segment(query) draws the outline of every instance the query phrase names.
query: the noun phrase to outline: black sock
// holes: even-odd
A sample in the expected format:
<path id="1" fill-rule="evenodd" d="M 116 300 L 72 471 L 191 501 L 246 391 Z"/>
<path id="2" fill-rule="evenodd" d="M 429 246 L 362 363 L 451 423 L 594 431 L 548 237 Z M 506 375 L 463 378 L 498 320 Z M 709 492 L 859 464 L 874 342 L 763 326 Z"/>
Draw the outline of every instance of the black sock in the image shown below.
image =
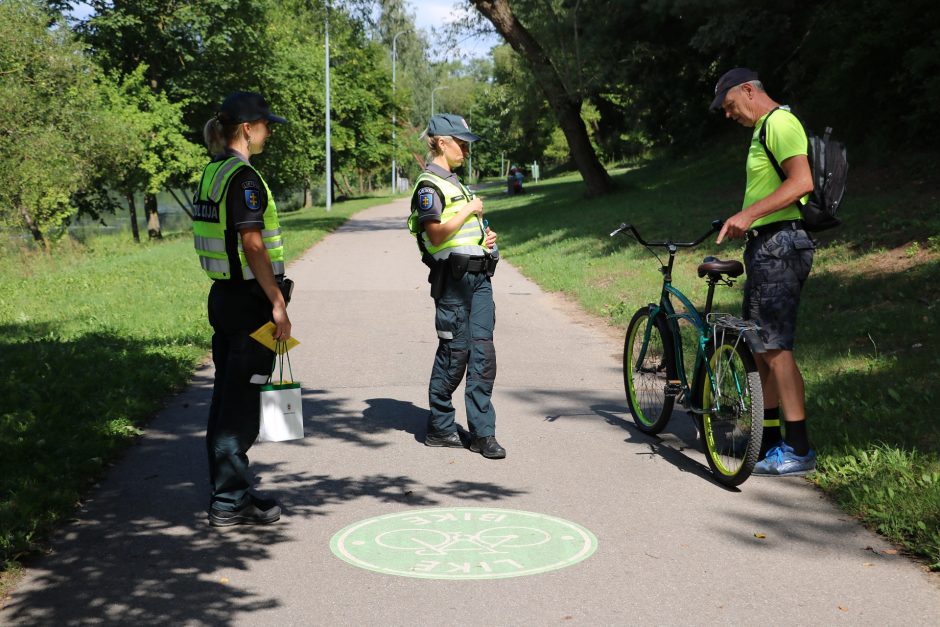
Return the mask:
<path id="1" fill-rule="evenodd" d="M 768 450 L 782 440 L 780 425 L 779 407 L 764 410 L 764 421 L 762 442 L 760 452 L 760 457 L 763 458 Z"/>
<path id="2" fill-rule="evenodd" d="M 805 420 L 803 421 L 788 421 L 785 423 L 786 427 L 786 434 L 785 441 L 793 448 L 796 455 L 801 456 L 805 456 L 809 450 L 809 444 Z"/>

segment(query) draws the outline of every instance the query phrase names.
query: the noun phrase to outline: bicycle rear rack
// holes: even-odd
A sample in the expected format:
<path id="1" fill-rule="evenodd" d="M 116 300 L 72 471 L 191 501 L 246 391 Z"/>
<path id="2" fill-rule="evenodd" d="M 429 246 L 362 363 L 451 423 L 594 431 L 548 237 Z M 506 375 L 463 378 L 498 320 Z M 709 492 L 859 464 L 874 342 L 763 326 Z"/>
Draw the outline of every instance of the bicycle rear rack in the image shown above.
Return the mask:
<path id="1" fill-rule="evenodd" d="M 713 348 L 717 350 L 719 343 L 723 343 L 729 331 L 733 332 L 736 337 L 734 347 L 737 350 L 738 343 L 743 340 L 748 346 L 752 353 L 764 353 L 765 349 L 759 335 L 760 326 L 756 322 L 742 319 L 726 313 L 708 313 L 706 317 L 706 323 L 712 327 L 712 336 Z"/>

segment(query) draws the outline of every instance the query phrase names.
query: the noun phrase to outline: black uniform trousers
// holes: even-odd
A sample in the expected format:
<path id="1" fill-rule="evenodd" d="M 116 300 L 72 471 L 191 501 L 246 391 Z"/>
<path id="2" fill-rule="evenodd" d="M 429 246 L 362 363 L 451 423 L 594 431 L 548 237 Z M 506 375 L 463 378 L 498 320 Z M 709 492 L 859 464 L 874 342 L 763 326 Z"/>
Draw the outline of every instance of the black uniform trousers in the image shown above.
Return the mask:
<path id="1" fill-rule="evenodd" d="M 248 335 L 272 319 L 272 305 L 252 281 L 215 281 L 210 290 L 208 301 L 209 322 L 213 328 L 212 346 L 215 378 L 206 438 L 212 494 L 211 507 L 222 510 L 237 510 L 248 502 L 251 477 L 249 473 L 247 452 L 258 436 L 260 424 L 260 384 L 249 383 L 254 375 L 266 375 L 271 372 L 274 353 Z"/>

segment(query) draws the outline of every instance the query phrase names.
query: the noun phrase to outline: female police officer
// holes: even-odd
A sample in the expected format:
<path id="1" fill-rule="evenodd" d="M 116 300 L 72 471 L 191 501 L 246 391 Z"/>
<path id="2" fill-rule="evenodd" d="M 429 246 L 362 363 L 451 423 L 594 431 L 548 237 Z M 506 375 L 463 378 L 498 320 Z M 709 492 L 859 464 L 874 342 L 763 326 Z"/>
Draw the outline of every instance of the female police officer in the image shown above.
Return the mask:
<path id="1" fill-rule="evenodd" d="M 271 368 L 273 353 L 248 335 L 269 321 L 274 321 L 276 340 L 287 340 L 292 328 L 286 309 L 290 282 L 284 278 L 284 256 L 276 207 L 266 183 L 249 162 L 250 157 L 261 152 L 270 133 L 270 124 L 287 121 L 270 113 L 267 103 L 258 93 L 236 92 L 227 97 L 216 115 L 204 127 L 204 137 L 213 159 L 204 170 L 194 205 L 193 225 L 195 246 L 202 267 L 213 281 L 208 298 L 208 317 L 213 328 L 212 349 L 216 373 L 207 431 L 207 444 L 212 492 L 208 519 L 213 526 L 272 523 L 279 519 L 281 511 L 275 502 L 251 495 L 247 453 L 259 432 L 260 385 Z"/>
<path id="2" fill-rule="evenodd" d="M 495 439 L 495 412 L 491 400 L 496 364 L 493 336 L 495 313 L 491 282 L 497 259 L 494 250 L 497 234 L 483 225 L 483 203 L 464 187 L 452 170 L 462 165 L 470 142 L 478 140 L 461 117 L 447 113 L 431 117 L 426 135 L 429 153 L 427 166 L 417 179 L 413 193 L 409 228 L 416 236 L 423 261 L 432 269 L 429 279 L 436 308 L 435 324 L 439 341 L 429 385 L 430 416 L 425 445 L 437 447 L 463 447 L 454 419 L 453 393 L 466 373 L 465 399 L 470 435 L 470 449 L 492 459 L 505 458 L 506 452 Z"/>

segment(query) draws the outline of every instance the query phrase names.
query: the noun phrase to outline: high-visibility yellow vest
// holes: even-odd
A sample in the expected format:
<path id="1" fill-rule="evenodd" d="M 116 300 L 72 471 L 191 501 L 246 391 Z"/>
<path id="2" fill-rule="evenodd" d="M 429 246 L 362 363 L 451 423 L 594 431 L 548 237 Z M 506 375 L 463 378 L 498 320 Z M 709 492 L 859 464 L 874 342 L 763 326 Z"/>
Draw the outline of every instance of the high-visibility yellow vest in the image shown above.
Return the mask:
<path id="1" fill-rule="evenodd" d="M 227 280 L 232 278 L 229 253 L 226 247 L 227 221 L 226 205 L 228 186 L 233 176 L 241 167 L 253 167 L 236 156 L 212 162 L 206 166 L 194 201 L 193 220 L 194 245 L 202 267 L 211 279 Z M 283 245 L 275 201 L 263 177 L 257 173 L 267 193 L 268 202 L 263 217 L 262 237 L 272 264 L 272 270 L 275 275 L 284 275 L 285 269 Z M 234 239 L 243 276 L 245 280 L 254 278 L 243 250 L 240 236 L 237 232 Z"/>
<path id="2" fill-rule="evenodd" d="M 454 252 L 476 256 L 483 255 L 486 251 L 483 245 L 485 238 L 485 231 L 477 214 L 470 214 L 461 227 L 438 246 L 433 246 L 428 235 L 419 225 L 417 210 L 413 207 L 408 222 L 409 231 L 418 238 L 418 245 L 422 253 L 426 252 L 436 259 L 444 259 Z M 412 192 L 412 197 L 420 187 L 429 185 L 438 189 L 443 197 L 443 208 L 439 221 L 443 224 L 455 215 L 473 199 L 474 195 L 462 184 L 455 184 L 429 171 L 424 171 L 418 177 Z"/>

